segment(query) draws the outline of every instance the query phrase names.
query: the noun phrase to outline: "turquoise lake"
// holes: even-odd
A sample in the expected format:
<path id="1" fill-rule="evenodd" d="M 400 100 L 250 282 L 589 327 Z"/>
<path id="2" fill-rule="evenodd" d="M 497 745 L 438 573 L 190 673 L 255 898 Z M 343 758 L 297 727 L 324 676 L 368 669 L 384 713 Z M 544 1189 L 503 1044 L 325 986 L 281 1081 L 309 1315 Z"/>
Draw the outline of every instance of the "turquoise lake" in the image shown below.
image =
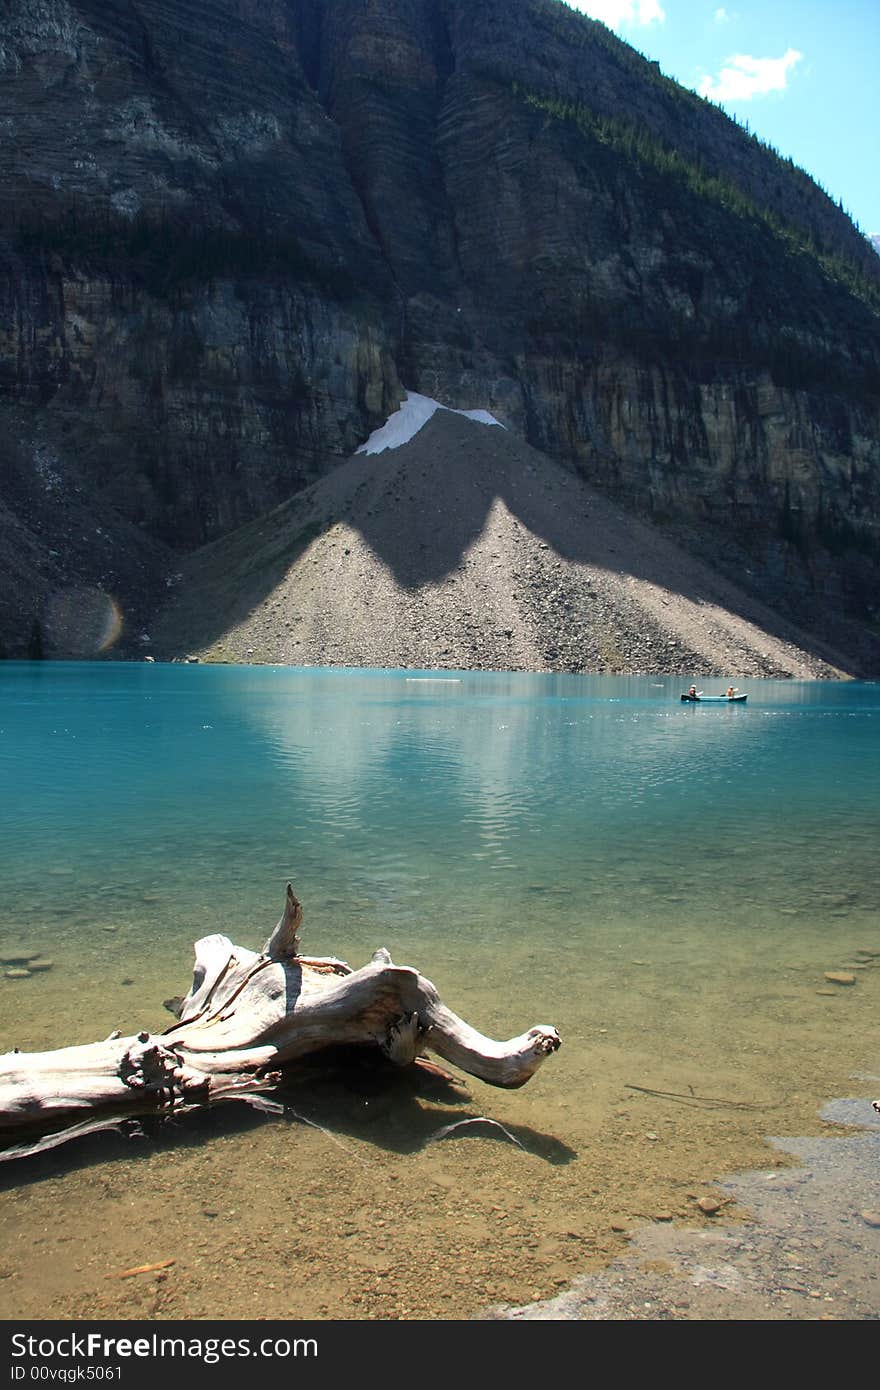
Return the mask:
<path id="1" fill-rule="evenodd" d="M 710 1181 L 725 1163 L 724 1133 L 733 1160 L 759 1153 L 762 1136 L 799 1123 L 877 1057 L 876 1017 L 880 956 L 880 684 L 749 681 L 746 706 L 685 706 L 678 679 L 109 663 L 0 663 L 0 957 L 25 942 L 54 963 L 31 978 L 0 978 L 0 1048 L 43 1049 L 171 1022 L 161 1002 L 188 989 L 194 939 L 217 930 L 258 949 L 279 916 L 288 879 L 304 904 L 303 950 L 363 964 L 380 944 L 433 980 L 450 1006 L 484 1032 L 506 1038 L 539 1021 L 557 1025 L 564 1047 L 519 1094 L 477 1089 L 474 1112 L 550 1135 L 570 1159 L 526 1189 L 517 1149 L 484 1138 L 486 1199 L 510 1185 L 541 1232 L 527 1273 L 493 1236 L 469 1301 L 547 1292 L 543 1269 L 557 1283 L 577 1265 L 557 1228 L 580 1203 L 599 1220 L 602 1199 L 631 1214 L 638 1172 L 654 1171 L 651 1202 L 673 1208 L 679 1172 L 682 1216 L 697 1181 Z M 338 1097 L 312 1119 L 370 1154 L 409 1153 L 397 1178 L 413 1192 L 460 1161 L 473 1169 L 478 1142 L 436 1144 L 421 1152 L 404 1137 L 409 1111 L 392 1108 L 368 1133 Z M 360 1297 L 343 1254 L 315 1315 L 383 1316 Z M 742 1109 L 716 1114 L 650 1100 L 650 1092 L 732 1098 Z M 89 1298 L 88 1272 L 60 1274 L 55 1306 L 65 1315 Z M 270 1122 L 243 1136 L 231 1130 L 216 1141 L 234 1167 L 236 1144 L 282 1144 Z M 300 1143 L 302 1160 L 324 1171 L 328 1146 L 313 1128 Z M 78 1169 L 58 1168 L 61 1204 L 83 1201 Z M 853 970 L 856 987 L 830 986 L 824 971 Z M 633 1152 L 647 1129 L 655 1135 L 647 1158 Z M 423 1117 L 450 1112 L 428 1100 L 417 1111 Z M 198 1299 L 167 1314 L 199 1316 Z M 619 1132 L 633 1139 L 615 1168 Z M 414 1316 L 398 1299 L 386 1316 Z M 173 1160 L 198 1164 L 198 1145 Z M 114 1172 L 150 1159 L 114 1159 Z"/>

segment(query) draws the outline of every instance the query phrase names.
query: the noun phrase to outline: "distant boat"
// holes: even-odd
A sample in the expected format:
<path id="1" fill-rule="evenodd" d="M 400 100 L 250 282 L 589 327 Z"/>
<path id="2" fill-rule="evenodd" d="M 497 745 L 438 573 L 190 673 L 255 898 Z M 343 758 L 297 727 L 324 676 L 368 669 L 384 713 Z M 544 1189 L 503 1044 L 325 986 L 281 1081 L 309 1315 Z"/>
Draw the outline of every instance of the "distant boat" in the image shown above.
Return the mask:
<path id="1" fill-rule="evenodd" d="M 718 695 L 708 695 L 698 692 L 697 694 L 681 693 L 681 702 L 698 703 L 745 703 L 748 698 L 747 694 L 735 693 L 731 695 L 722 694 Z"/>

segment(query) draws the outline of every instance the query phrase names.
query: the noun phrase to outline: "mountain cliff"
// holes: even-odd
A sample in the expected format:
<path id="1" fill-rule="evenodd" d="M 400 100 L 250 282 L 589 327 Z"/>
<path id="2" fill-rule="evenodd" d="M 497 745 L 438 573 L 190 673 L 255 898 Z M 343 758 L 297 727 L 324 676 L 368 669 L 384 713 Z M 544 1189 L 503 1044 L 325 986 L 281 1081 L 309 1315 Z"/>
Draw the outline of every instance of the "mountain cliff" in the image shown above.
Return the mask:
<path id="1" fill-rule="evenodd" d="M 456 407 L 489 409 L 520 438 L 750 580 L 786 615 L 821 632 L 842 613 L 874 623 L 880 499 L 880 259 L 839 208 L 801 172 L 593 22 L 550 0 L 24 0 L 9 0 L 0 16 L 0 479 L 1 642 L 10 655 L 42 641 L 46 606 L 79 583 L 115 595 L 130 638 L 149 616 L 180 553 L 226 534 L 326 475 L 393 411 L 409 387 Z"/>

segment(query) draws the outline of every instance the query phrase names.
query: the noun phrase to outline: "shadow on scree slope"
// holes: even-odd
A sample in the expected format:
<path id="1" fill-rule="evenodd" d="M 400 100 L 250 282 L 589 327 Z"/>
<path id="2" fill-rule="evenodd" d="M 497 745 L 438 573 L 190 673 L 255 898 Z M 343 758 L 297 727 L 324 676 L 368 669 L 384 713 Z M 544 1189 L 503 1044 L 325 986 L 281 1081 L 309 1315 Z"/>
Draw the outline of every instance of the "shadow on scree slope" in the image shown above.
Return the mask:
<path id="1" fill-rule="evenodd" d="M 477 423 L 449 411 L 438 411 L 408 443 L 375 455 L 357 454 L 271 512 L 198 551 L 181 564 L 183 581 L 155 627 L 153 652 L 166 659 L 211 644 L 248 618 L 302 561 L 311 544 L 340 522 L 358 532 L 401 589 L 412 593 L 455 574 L 467 552 L 481 534 L 497 498 L 520 524 L 520 562 L 545 547 L 570 566 L 587 565 L 661 586 L 696 603 L 715 604 L 853 675 L 868 675 L 871 660 L 843 654 L 850 644 L 838 637 L 835 645 L 801 630 L 642 521 L 625 514 L 576 475 L 506 431 Z"/>

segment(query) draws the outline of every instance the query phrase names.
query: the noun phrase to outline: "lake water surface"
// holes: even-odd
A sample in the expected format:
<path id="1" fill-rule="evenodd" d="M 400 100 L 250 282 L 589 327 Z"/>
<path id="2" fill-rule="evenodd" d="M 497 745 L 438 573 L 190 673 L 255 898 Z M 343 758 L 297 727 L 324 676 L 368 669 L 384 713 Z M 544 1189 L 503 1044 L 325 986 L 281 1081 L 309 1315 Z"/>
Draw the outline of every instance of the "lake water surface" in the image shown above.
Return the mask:
<path id="1" fill-rule="evenodd" d="M 705 1221 L 695 1201 L 732 1168 L 773 1161 L 765 1136 L 816 1131 L 818 1107 L 879 1061 L 876 1027 L 880 973 L 880 685 L 751 681 L 747 706 L 682 705 L 677 678 L 622 678 L 107 663 L 0 663 L 0 957 L 32 944 L 54 967 L 25 979 L 0 978 L 0 1049 L 38 1050 L 171 1023 L 161 1001 L 188 989 L 194 940 L 215 930 L 258 949 L 279 916 L 288 879 L 304 904 L 303 950 L 363 964 L 380 944 L 433 980 L 447 1004 L 486 1034 L 507 1038 L 540 1021 L 558 1026 L 564 1046 L 520 1093 L 505 1094 L 471 1081 L 462 1095 L 335 1076 L 304 1080 L 298 1122 L 229 1111 L 139 1140 L 103 1138 L 5 1168 L 0 1214 L 0 1315 L 158 1317 L 462 1317 L 494 1301 L 546 1297 L 580 1270 L 610 1260 L 639 1220 Z M 486 1126 L 429 1142 L 449 1120 L 481 1115 L 503 1122 L 525 1147 Z M 154 1259 L 177 1261 L 155 1278 L 114 1282 L 106 1274 Z M 847 969 L 858 983 L 833 987 L 823 973 Z"/>

